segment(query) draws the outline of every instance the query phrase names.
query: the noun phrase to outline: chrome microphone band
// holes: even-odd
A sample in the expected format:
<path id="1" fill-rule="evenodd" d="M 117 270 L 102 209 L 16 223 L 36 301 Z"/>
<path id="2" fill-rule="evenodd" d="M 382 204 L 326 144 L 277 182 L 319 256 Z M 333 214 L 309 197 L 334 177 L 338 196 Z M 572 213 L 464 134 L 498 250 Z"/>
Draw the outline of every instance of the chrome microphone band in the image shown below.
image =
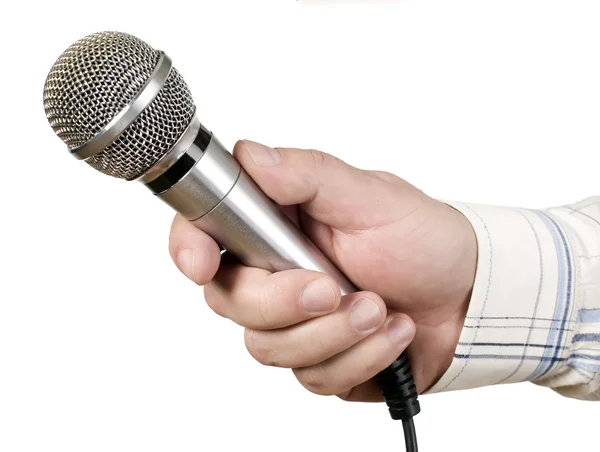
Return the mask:
<path id="1" fill-rule="evenodd" d="M 180 157 L 180 159 L 170 169 L 153 181 L 145 184 L 154 194 L 159 194 L 166 191 L 178 182 L 195 166 L 198 161 L 191 154 L 186 153 Z"/>
<path id="2" fill-rule="evenodd" d="M 177 160 L 171 159 L 173 161 L 168 168 L 158 175 L 152 178 L 147 183 L 145 180 L 149 173 L 147 173 L 138 180 L 142 182 L 155 194 L 160 194 L 168 190 L 186 176 L 189 171 L 196 165 L 203 155 L 212 140 L 212 134 L 200 125 L 196 128 L 196 134 L 194 138 L 191 134 L 185 134 L 188 138 L 184 140 L 180 140 L 173 149 L 178 151 L 174 153 L 171 151 L 164 157 L 177 155 Z M 153 168 L 160 166 L 161 160 Z"/>
<path id="3" fill-rule="evenodd" d="M 211 139 L 211 134 L 201 123 L 196 114 L 194 114 L 188 126 L 172 148 L 164 155 L 148 170 L 135 180 L 150 185 L 149 183 L 158 179 L 172 167 L 177 164 L 179 160 L 188 150 L 194 142 L 203 152 L 208 145 Z M 157 193 L 165 190 L 166 188 L 159 190 L 152 190 Z"/>
<path id="4" fill-rule="evenodd" d="M 160 52 L 160 56 L 156 67 L 151 75 L 139 92 L 112 120 L 91 139 L 82 145 L 72 150 L 71 154 L 81 160 L 86 160 L 98 154 L 115 141 L 138 117 L 147 106 L 154 100 L 166 81 L 171 71 L 172 65 L 172 61 L 164 52 Z"/>
<path id="5" fill-rule="evenodd" d="M 241 171 L 241 167 L 237 161 L 223 146 L 213 134 L 210 141 L 206 147 L 206 138 L 203 133 L 198 133 L 197 138 L 181 158 L 170 169 L 150 183 L 145 185 L 158 197 L 189 220 L 195 220 L 205 215 L 214 209 L 227 195 L 236 183 Z M 168 187 L 161 191 L 157 190 Z"/>

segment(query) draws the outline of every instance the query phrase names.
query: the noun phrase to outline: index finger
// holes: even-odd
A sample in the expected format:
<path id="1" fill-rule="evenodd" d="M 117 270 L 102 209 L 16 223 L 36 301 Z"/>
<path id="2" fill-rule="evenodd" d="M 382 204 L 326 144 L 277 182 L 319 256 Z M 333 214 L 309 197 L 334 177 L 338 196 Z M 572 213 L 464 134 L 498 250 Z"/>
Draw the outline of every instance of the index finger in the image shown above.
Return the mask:
<path id="1" fill-rule="evenodd" d="M 215 275 L 219 266 L 220 260 L 220 249 L 217 243 L 208 235 L 194 226 L 180 214 L 177 214 L 173 221 L 169 237 L 169 252 L 176 266 L 190 279 L 199 285 L 204 285 L 210 281 Z"/>

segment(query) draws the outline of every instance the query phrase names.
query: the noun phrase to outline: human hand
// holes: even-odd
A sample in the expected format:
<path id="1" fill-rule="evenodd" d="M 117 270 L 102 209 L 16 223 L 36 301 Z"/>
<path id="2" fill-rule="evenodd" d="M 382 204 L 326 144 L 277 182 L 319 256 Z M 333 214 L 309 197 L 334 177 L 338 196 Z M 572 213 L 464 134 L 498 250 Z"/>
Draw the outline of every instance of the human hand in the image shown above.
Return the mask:
<path id="1" fill-rule="evenodd" d="M 331 276 L 308 270 L 288 270 L 275 273 L 242 265 L 225 253 L 222 257 L 217 242 L 177 214 L 171 229 L 169 251 L 178 268 L 198 285 L 204 285 L 206 303 L 217 313 L 245 327 L 245 344 L 252 356 L 262 364 L 290 368 L 304 387 L 317 394 L 336 395 L 346 400 L 379 401 L 382 397 L 372 378 L 395 360 L 406 348 L 417 390 L 423 392 L 433 385 L 449 367 L 463 325 L 474 280 L 477 257 L 476 237 L 467 219 L 448 205 L 433 199 L 398 177 L 389 173 L 357 169 L 330 155 L 313 150 L 271 149 L 255 142 L 241 141 L 236 144 L 233 153 L 242 166 L 267 195 L 277 203 L 321 250 L 362 291 L 342 297 Z"/>

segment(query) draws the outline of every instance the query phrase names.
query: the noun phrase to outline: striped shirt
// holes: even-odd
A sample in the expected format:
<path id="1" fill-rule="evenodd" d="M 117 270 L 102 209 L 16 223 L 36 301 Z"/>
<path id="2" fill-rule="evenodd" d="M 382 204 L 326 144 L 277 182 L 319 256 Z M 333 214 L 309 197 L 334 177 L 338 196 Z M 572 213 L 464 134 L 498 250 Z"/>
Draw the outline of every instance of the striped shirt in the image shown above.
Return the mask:
<path id="1" fill-rule="evenodd" d="M 437 392 L 527 381 L 550 388 L 567 397 L 589 400 L 600 400 L 600 195 L 569 206 L 539 210 L 510 208 L 453 202 L 448 203 L 468 217 L 475 231 L 478 243 L 478 264 L 471 301 L 452 364 L 445 374 L 428 392 Z"/>

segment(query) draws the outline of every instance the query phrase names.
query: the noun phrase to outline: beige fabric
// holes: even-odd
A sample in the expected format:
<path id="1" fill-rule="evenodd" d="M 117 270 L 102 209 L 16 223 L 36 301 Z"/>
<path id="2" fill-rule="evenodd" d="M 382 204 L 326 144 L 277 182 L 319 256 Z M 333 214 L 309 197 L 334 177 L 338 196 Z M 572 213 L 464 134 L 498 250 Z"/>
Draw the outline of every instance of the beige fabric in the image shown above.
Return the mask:
<path id="1" fill-rule="evenodd" d="M 478 240 L 478 264 L 472 299 L 451 367 L 429 392 L 438 392 L 525 381 L 549 387 L 568 397 L 591 400 L 600 400 L 600 197 L 592 197 L 573 205 L 541 210 L 532 210 L 450 202 L 452 206 L 464 214 L 472 224 Z"/>

